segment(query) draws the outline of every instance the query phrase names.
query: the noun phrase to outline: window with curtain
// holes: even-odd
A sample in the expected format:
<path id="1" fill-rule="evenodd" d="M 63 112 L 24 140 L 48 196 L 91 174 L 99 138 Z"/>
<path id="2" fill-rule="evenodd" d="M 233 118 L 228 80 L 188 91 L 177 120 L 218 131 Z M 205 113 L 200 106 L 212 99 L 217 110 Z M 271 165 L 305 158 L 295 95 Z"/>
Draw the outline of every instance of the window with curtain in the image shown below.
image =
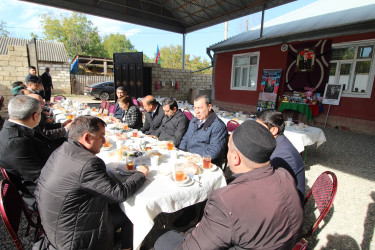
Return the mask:
<path id="1" fill-rule="evenodd" d="M 237 55 L 233 55 L 232 64 L 231 88 L 231 89 L 236 90 L 248 90 L 255 91 L 257 86 L 258 73 L 259 63 L 259 52 L 255 52 L 251 53 Z"/>

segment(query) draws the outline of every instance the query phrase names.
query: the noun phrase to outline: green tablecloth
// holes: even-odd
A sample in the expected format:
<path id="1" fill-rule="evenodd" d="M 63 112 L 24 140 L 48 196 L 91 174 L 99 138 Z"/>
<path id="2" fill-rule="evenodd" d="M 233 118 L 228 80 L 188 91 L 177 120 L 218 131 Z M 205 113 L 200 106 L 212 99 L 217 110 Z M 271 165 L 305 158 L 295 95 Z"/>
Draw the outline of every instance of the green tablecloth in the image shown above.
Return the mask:
<path id="1" fill-rule="evenodd" d="M 279 111 L 288 110 L 288 109 L 297 111 L 305 115 L 307 119 L 307 121 L 311 121 L 312 117 L 312 112 L 308 105 L 306 104 L 293 103 L 285 102 L 281 102 L 278 109 Z"/>

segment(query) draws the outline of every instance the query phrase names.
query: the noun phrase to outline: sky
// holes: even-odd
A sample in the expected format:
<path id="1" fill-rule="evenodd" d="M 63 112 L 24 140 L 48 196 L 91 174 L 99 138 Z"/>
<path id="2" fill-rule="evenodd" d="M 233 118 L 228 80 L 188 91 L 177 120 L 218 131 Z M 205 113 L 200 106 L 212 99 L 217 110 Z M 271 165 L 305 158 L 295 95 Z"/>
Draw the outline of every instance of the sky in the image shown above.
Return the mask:
<path id="1" fill-rule="evenodd" d="M 126 35 L 137 51 L 142 52 L 152 59 L 155 55 L 157 46 L 161 47 L 166 46 L 182 44 L 183 35 L 158 29 L 113 20 L 90 15 L 87 15 L 88 19 L 92 21 L 94 26 L 98 28 L 100 36 L 118 33 Z M 51 13 L 56 16 L 60 14 L 69 15 L 71 11 L 64 10 L 16 0 L 0 0 L 0 21 L 5 21 L 5 25 L 10 37 L 23 38 L 31 38 L 31 33 L 37 34 L 40 39 L 44 38 L 40 22 L 40 15 L 44 13 Z M 217 25 L 193 32 L 187 34 L 185 38 L 186 54 L 190 54 L 191 58 L 194 56 L 198 56 L 209 61 L 209 57 L 206 53 L 206 48 L 214 44 L 224 40 L 224 22 Z M 260 24 L 261 18 L 261 12 L 233 20 L 228 22 L 228 38 L 237 35 L 246 30 L 246 19 L 249 19 L 249 29 Z M 266 22 L 270 20 L 317 1 L 318 0 L 299 0 L 265 11 L 264 21 Z"/>

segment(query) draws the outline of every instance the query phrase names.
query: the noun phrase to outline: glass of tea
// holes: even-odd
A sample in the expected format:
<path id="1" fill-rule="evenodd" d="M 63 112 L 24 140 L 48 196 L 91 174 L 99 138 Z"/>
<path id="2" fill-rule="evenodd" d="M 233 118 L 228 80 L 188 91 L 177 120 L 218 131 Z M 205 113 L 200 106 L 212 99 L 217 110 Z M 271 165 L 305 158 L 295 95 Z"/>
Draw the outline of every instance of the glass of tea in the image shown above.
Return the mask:
<path id="1" fill-rule="evenodd" d="M 127 166 L 127 170 L 132 171 L 136 170 L 135 169 L 135 158 L 133 157 L 128 157 L 126 158 Z"/>
<path id="2" fill-rule="evenodd" d="M 129 129 L 128 128 L 128 123 L 124 123 L 123 128 L 125 130 Z"/>
<path id="3" fill-rule="evenodd" d="M 133 137 L 138 137 L 138 130 L 137 129 L 133 129 L 132 134 Z"/>
<path id="4" fill-rule="evenodd" d="M 187 177 L 184 171 L 183 166 L 179 164 L 175 164 L 175 169 L 174 173 L 175 175 L 174 177 L 175 181 L 180 182 L 184 181 Z"/>
<path id="5" fill-rule="evenodd" d="M 172 141 L 168 141 L 167 144 L 167 149 L 169 150 L 173 150 L 174 148 L 174 142 Z"/>
<path id="6" fill-rule="evenodd" d="M 208 155 L 204 155 L 203 158 L 203 168 L 206 169 L 210 169 L 212 167 L 211 162 L 211 156 Z"/>

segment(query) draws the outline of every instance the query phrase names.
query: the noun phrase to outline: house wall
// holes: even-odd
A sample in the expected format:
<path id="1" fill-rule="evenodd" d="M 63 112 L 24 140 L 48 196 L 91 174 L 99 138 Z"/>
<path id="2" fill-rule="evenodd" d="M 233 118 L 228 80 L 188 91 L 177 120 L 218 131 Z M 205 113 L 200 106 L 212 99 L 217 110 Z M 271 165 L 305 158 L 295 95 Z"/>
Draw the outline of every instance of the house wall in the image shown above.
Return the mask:
<path id="1" fill-rule="evenodd" d="M 152 96 L 170 97 L 175 98 L 179 100 L 188 100 L 189 98 L 190 89 L 211 89 L 212 85 L 212 75 L 209 75 L 193 73 L 189 70 L 163 68 L 157 64 L 144 63 L 144 67 L 152 67 Z M 170 85 L 172 80 L 176 81 L 178 82 L 179 90 L 176 90 L 174 86 Z M 158 81 L 159 87 L 158 91 L 155 88 L 155 82 Z M 165 86 L 160 85 L 162 80 L 166 82 Z"/>
<path id="2" fill-rule="evenodd" d="M 0 55 L 0 96 L 4 96 L 5 100 L 4 103 L 4 107 L 1 109 L 0 114 L 3 118 L 8 117 L 7 110 L 7 106 L 9 101 L 12 97 L 11 91 L 12 87 L 11 84 L 16 81 L 25 81 L 25 77 L 27 76 L 28 72 L 28 59 L 26 47 L 22 46 L 8 46 L 8 55 Z"/>
<path id="3" fill-rule="evenodd" d="M 39 71 L 39 75 L 41 75 L 45 72 L 45 68 L 48 67 L 50 68 L 50 75 L 51 75 L 54 88 L 52 91 L 52 95 L 59 94 L 71 94 L 70 75 L 70 64 L 68 63 L 56 62 L 50 62 L 40 61 L 39 63 L 38 61 Z"/>
<path id="4" fill-rule="evenodd" d="M 225 109 L 236 111 L 241 110 L 246 112 L 255 113 L 259 92 L 262 73 L 262 69 L 283 69 L 283 73 L 278 94 L 282 96 L 285 82 L 285 74 L 287 63 L 287 52 L 282 52 L 280 48 L 281 44 L 272 46 L 231 52 L 220 53 L 216 55 L 214 79 L 215 83 L 215 104 Z M 373 84 L 371 98 L 363 98 L 341 97 L 340 105 L 336 106 L 331 106 L 329 116 L 327 122 L 327 127 L 335 127 L 360 133 L 371 134 L 375 134 L 375 109 L 371 108 L 375 106 L 375 84 Z M 233 54 L 246 53 L 260 51 L 257 91 L 230 90 L 232 59 Z M 375 39 L 375 32 L 370 33 L 336 37 L 325 39 L 332 39 L 333 44 L 354 41 L 371 39 Z M 313 118 L 311 125 L 320 126 L 324 125 L 328 108 L 328 105 L 323 105 L 325 112 Z"/>

